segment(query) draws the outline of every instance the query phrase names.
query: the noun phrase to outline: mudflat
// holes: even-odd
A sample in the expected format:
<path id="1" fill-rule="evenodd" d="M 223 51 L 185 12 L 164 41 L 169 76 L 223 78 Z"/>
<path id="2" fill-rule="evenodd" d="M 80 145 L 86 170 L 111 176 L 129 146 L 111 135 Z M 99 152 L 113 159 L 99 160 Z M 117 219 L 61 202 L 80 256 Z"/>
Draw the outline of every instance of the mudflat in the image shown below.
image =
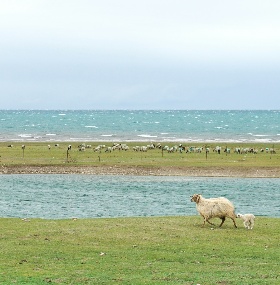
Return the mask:
<path id="1" fill-rule="evenodd" d="M 226 177 L 271 178 L 280 178 L 280 167 L 216 167 L 212 166 L 204 167 L 173 167 L 169 166 L 155 167 L 129 166 L 52 166 L 42 166 L 20 165 L 14 166 L 2 166 L 0 172 L 3 174 L 81 174 L 104 175 L 138 175 L 145 176 L 149 175 L 154 176 L 179 176 L 202 177 Z"/>

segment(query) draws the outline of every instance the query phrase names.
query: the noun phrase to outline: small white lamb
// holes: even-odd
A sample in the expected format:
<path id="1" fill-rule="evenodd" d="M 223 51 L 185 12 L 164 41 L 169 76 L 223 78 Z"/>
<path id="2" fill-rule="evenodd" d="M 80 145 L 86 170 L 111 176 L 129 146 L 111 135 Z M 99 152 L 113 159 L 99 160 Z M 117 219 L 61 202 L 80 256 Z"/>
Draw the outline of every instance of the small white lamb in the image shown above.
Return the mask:
<path id="1" fill-rule="evenodd" d="M 240 218 L 244 221 L 243 223 L 245 228 L 248 229 L 253 229 L 255 217 L 253 214 L 243 214 L 245 215 L 238 213 L 236 217 L 239 218 Z"/>

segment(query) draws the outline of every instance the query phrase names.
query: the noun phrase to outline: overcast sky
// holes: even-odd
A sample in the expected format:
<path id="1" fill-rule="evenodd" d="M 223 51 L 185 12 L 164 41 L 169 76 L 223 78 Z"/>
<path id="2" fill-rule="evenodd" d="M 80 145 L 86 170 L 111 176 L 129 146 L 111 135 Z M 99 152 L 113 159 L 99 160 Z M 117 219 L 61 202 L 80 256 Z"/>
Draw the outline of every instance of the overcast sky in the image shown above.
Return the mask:
<path id="1" fill-rule="evenodd" d="M 0 0 L 0 109 L 280 109 L 280 0 L 237 0 L 233 1 L 217 0 L 97 0 Z"/>

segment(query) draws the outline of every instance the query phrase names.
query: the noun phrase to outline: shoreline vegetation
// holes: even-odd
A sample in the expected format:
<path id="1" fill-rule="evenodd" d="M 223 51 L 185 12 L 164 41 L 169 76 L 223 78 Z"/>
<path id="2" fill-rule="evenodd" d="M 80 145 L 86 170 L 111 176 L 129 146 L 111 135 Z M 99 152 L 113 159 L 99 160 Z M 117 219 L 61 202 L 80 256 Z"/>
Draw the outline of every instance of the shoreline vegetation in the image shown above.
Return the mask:
<path id="1" fill-rule="evenodd" d="M 161 148 L 157 147 L 158 142 L 154 144 L 154 148 L 150 149 L 147 145 L 153 145 L 142 142 L 121 143 L 105 142 L 89 142 L 85 143 L 73 142 L 0 142 L 0 174 L 81 174 L 104 175 L 139 175 L 162 176 L 219 177 L 280 178 L 280 143 L 218 143 L 214 144 L 196 143 L 181 143 L 168 142 L 161 143 Z M 113 151 L 112 147 L 115 145 L 119 145 Z M 221 149 L 218 153 L 217 149 L 218 145 Z M 164 146 L 170 149 L 163 150 Z"/>

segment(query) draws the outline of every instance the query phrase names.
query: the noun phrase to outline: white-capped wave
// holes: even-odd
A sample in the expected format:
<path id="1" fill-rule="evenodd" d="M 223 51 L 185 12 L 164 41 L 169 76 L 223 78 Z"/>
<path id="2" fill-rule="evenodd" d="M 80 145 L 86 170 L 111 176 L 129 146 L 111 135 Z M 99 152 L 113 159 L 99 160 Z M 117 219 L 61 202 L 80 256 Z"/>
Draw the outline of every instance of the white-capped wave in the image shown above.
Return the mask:
<path id="1" fill-rule="evenodd" d="M 32 134 L 20 134 L 17 136 L 24 138 L 28 138 L 32 137 Z"/>
<path id="2" fill-rule="evenodd" d="M 140 135 L 136 135 L 139 137 L 150 138 L 154 138 L 158 137 L 154 135 L 142 134 Z"/>
<path id="3" fill-rule="evenodd" d="M 95 126 L 87 125 L 89 126 L 85 126 L 85 128 L 96 128 L 97 129 L 99 127 Z"/>

